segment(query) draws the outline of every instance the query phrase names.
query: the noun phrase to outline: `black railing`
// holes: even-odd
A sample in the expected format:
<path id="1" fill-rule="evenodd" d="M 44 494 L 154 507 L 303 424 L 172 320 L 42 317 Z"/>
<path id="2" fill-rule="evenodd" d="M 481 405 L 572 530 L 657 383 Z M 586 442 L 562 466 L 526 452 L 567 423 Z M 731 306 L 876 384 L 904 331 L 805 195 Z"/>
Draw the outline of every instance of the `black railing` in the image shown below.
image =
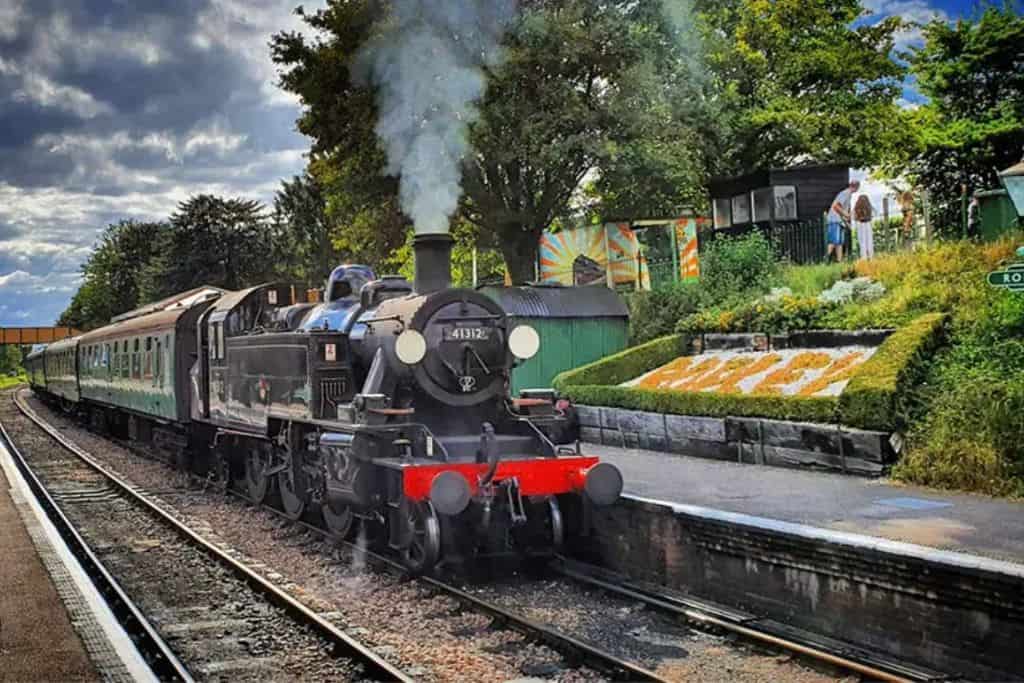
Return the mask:
<path id="1" fill-rule="evenodd" d="M 822 220 L 799 221 L 771 224 L 757 224 L 704 230 L 699 233 L 699 249 L 703 253 L 707 245 L 722 237 L 736 237 L 748 234 L 756 230 L 762 233 L 775 247 L 779 257 L 796 264 L 809 264 L 825 262 L 830 258 L 828 254 L 825 225 Z M 844 261 L 854 258 L 851 230 L 844 226 Z"/>

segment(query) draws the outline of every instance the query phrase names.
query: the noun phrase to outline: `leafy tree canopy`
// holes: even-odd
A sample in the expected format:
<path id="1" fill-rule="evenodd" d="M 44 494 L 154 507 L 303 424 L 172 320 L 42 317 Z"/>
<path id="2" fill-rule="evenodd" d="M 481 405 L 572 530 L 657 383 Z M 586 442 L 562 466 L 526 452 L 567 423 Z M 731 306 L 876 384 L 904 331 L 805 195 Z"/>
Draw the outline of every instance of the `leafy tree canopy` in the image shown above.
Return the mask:
<path id="1" fill-rule="evenodd" d="M 88 259 L 82 266 L 83 281 L 68 307 L 61 315 L 57 324 L 88 330 L 107 324 L 111 317 L 133 309 L 142 303 L 140 296 L 142 284 L 141 273 L 153 259 L 169 228 L 165 223 L 141 222 L 126 220 L 108 226 L 102 234 Z"/>
<path id="2" fill-rule="evenodd" d="M 721 108 L 722 146 L 713 171 L 724 174 L 737 174 L 768 166 L 782 166 L 800 162 L 849 162 L 859 166 L 875 164 L 896 133 L 891 124 L 898 114 L 895 102 L 901 91 L 904 69 L 892 57 L 894 37 L 903 24 L 896 16 L 871 25 L 856 25 L 865 11 L 860 0 L 702 0 L 699 5 L 699 16 L 707 47 L 710 72 Z"/>
<path id="3" fill-rule="evenodd" d="M 149 302 L 202 285 L 213 285 L 234 291 L 270 278 L 274 275 L 273 253 L 273 235 L 265 207 L 254 200 L 228 199 L 210 195 L 196 195 L 180 204 L 176 212 L 172 215 L 158 254 L 147 266 L 143 275 L 143 297 Z"/>
<path id="4" fill-rule="evenodd" d="M 1024 16 L 1008 5 L 987 7 L 976 20 L 962 20 L 952 24 L 935 20 L 924 27 L 925 44 L 907 55 L 918 89 L 930 99 L 925 105 L 903 114 L 903 127 L 912 134 L 888 156 L 886 167 L 892 173 L 906 172 L 915 183 L 929 190 L 935 198 L 959 197 L 961 184 L 971 190 L 999 187 L 998 172 L 1018 162 L 1024 152 Z M 957 223 L 950 215 L 939 216 L 940 221 Z M 960 211 L 958 204 L 951 207 L 952 212 Z"/>
<path id="5" fill-rule="evenodd" d="M 327 213 L 326 201 L 320 183 L 308 172 L 284 181 L 274 198 L 273 216 L 274 230 L 274 263 L 279 273 L 303 282 L 310 287 L 322 286 L 333 268 L 341 260 L 341 255 L 331 242 L 331 221 Z"/>
<path id="6" fill-rule="evenodd" d="M 462 218 L 478 226 L 483 238 L 497 241 L 514 281 L 531 280 L 539 235 L 554 219 L 570 212 L 573 198 L 587 174 L 598 174 L 607 189 L 629 176 L 630 186 L 607 198 L 624 206 L 662 204 L 649 210 L 660 212 L 692 200 L 701 181 L 703 138 L 693 120 L 704 116 L 699 79 L 691 73 L 693 58 L 660 1 L 534 0 L 523 3 L 503 38 L 504 60 L 487 71 L 487 91 L 478 105 L 479 117 L 469 130 L 471 150 L 463 166 Z M 271 43 L 275 61 L 284 68 L 282 86 L 300 96 L 305 107 L 298 128 L 314 140 L 314 173 L 327 190 L 329 214 L 343 225 L 335 242 L 358 257 L 402 244 L 407 224 L 396 206 L 397 179 L 382 177 L 384 157 L 373 129 L 378 116 L 372 88 L 359 85 L 351 75 L 360 49 L 385 26 L 391 3 L 366 0 L 330 0 L 326 9 L 305 18 L 322 36 L 312 41 L 295 34 L 278 34 Z M 651 168 L 664 169 L 672 178 L 648 173 Z"/>

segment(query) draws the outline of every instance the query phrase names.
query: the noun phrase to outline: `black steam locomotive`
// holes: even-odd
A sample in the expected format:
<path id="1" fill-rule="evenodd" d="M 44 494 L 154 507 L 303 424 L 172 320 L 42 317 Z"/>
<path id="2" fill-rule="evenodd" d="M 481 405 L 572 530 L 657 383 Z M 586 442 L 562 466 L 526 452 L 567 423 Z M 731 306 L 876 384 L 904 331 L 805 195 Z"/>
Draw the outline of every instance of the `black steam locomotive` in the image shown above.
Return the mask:
<path id="1" fill-rule="evenodd" d="M 342 266 L 331 275 L 321 304 L 294 304 L 293 288 L 270 284 L 230 293 L 203 291 L 155 305 L 28 360 L 33 387 L 89 418 L 95 426 L 175 450 L 193 469 L 222 484 L 237 486 L 255 504 L 275 499 L 289 518 L 321 515 L 326 528 L 339 537 L 351 536 L 358 523 L 366 535 L 398 551 L 411 572 L 427 572 L 443 558 L 469 560 L 482 555 L 548 553 L 562 544 L 567 530 L 561 509 L 567 502 L 575 509 L 613 503 L 623 489 L 619 470 L 560 442 L 567 420 L 551 392 L 539 391 L 521 399 L 509 396 L 510 372 L 518 360 L 530 358 L 539 351 L 538 333 L 527 325 L 513 325 L 498 304 L 474 290 L 450 288 L 450 236 L 421 234 L 415 241 L 416 278 L 376 277 L 366 266 Z"/>

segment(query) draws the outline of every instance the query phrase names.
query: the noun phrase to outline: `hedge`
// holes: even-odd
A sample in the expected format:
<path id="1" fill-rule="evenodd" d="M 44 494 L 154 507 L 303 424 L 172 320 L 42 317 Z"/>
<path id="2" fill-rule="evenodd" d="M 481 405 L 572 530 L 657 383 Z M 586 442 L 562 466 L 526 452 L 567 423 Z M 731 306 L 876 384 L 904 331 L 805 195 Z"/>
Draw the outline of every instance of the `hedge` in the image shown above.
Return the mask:
<path id="1" fill-rule="evenodd" d="M 941 341 L 946 318 L 946 314 L 928 314 L 916 319 L 890 336 L 858 370 L 839 397 L 772 396 L 705 392 L 686 392 L 618 386 L 687 353 L 690 337 L 683 335 L 672 335 L 655 340 L 559 375 L 553 382 L 554 387 L 578 404 L 607 406 L 661 413 L 721 417 L 755 417 L 823 423 L 841 423 L 851 427 L 892 431 L 898 428 L 897 412 L 899 398 L 918 377 L 925 359 Z"/>
<path id="2" fill-rule="evenodd" d="M 689 337 L 677 333 L 645 343 L 572 370 L 561 373 L 552 382 L 553 387 L 564 393 L 572 386 L 603 385 L 617 385 L 628 381 L 669 362 L 686 353 L 686 348 Z"/>
<path id="3" fill-rule="evenodd" d="M 715 417 L 758 417 L 805 422 L 834 423 L 837 417 L 838 401 L 837 397 L 812 397 L 734 394 L 644 389 L 631 387 L 590 385 L 590 386 L 568 386 L 565 392 L 576 404 L 615 407 L 658 413 Z"/>
<path id="4" fill-rule="evenodd" d="M 921 316 L 894 332 L 858 370 L 840 396 L 839 409 L 843 423 L 869 429 L 894 431 L 904 426 L 899 423 L 899 402 L 923 371 L 925 362 L 942 342 L 948 314 L 934 313 Z"/>

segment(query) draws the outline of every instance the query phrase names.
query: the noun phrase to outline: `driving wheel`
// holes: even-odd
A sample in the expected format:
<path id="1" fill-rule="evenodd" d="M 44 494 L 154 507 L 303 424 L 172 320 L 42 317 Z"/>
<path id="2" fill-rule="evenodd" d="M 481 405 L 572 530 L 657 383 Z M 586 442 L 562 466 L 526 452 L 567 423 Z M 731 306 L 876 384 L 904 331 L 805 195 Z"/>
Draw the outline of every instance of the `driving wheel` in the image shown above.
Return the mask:
<path id="1" fill-rule="evenodd" d="M 269 447 L 261 442 L 250 445 L 246 454 L 244 464 L 244 489 L 246 496 L 252 503 L 261 504 L 265 501 L 270 488 L 271 478 L 267 471 L 271 465 L 271 455 Z"/>
<path id="2" fill-rule="evenodd" d="M 291 453 L 286 453 L 286 467 L 277 475 L 279 492 L 282 500 L 283 511 L 286 517 L 293 520 L 299 520 L 305 511 L 308 494 L 308 486 L 307 477 L 301 466 L 291 455 Z"/>
<path id="3" fill-rule="evenodd" d="M 400 552 L 404 564 L 411 573 L 417 575 L 430 571 L 439 559 L 441 552 L 441 541 L 440 522 L 430 502 L 418 502 L 410 504 L 407 520 L 412 534 L 409 544 Z"/>
<path id="4" fill-rule="evenodd" d="M 355 527 L 355 516 L 350 506 L 344 505 L 337 506 L 325 501 L 322 506 L 322 512 L 327 529 L 333 537 L 344 540 L 350 537 Z"/>

